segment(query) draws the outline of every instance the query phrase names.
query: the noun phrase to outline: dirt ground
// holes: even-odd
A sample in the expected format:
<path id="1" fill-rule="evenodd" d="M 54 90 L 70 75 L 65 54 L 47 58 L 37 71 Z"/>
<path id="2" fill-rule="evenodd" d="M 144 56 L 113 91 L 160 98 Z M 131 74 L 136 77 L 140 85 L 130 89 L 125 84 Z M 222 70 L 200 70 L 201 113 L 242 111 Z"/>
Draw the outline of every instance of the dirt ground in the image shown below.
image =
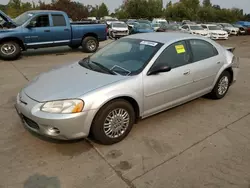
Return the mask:
<path id="1" fill-rule="evenodd" d="M 0 188 L 123 188 L 128 187 L 135 188 L 203 188 L 250 188 L 250 182 L 250 45 L 250 36 L 231 37 L 228 41 L 218 41 L 224 45 L 236 47 L 236 55 L 240 57 L 241 63 L 241 71 L 237 81 L 230 89 L 229 93 L 224 99 L 217 101 L 201 98 L 146 119 L 135 125 L 130 134 L 123 142 L 110 146 L 98 145 L 89 141 L 83 140 L 71 142 L 61 142 L 45 139 L 32 134 L 24 128 L 14 108 L 15 99 L 18 92 L 28 81 L 38 74 L 60 65 L 77 61 L 87 55 L 79 51 L 72 51 L 67 48 L 32 50 L 25 53 L 21 59 L 12 62 L 0 61 L 0 68 Z"/>

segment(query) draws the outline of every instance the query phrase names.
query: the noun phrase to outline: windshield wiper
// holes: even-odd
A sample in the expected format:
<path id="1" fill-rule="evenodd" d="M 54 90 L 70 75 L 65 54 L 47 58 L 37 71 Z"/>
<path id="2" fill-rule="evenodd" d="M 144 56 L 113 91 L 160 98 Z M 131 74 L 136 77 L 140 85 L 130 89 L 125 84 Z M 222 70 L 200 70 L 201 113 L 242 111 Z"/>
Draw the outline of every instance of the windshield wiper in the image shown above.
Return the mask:
<path id="1" fill-rule="evenodd" d="M 88 64 L 91 62 L 92 63 L 100 68 L 106 72 L 113 75 L 115 75 L 117 74 L 106 67 L 102 65 L 99 63 L 89 60 Z"/>

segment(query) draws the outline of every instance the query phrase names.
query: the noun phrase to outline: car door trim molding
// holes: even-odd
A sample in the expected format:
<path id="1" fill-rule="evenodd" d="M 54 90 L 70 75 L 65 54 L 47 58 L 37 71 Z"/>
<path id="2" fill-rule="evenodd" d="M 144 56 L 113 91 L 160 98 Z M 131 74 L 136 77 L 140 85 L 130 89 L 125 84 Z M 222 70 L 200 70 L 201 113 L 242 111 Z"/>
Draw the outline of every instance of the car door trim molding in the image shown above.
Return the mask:
<path id="1" fill-rule="evenodd" d="M 50 41 L 46 42 L 39 42 L 29 43 L 25 44 L 28 46 L 37 45 L 49 44 L 53 44 L 55 42 L 53 41 Z"/>

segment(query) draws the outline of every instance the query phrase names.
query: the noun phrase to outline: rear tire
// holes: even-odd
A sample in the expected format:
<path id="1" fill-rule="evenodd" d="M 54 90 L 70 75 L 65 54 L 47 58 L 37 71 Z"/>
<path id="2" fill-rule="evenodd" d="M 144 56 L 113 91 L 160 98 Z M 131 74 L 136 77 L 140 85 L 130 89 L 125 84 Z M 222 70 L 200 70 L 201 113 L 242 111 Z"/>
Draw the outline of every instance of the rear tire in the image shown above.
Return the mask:
<path id="1" fill-rule="evenodd" d="M 131 104 L 125 100 L 119 99 L 110 102 L 103 106 L 96 115 L 93 121 L 91 128 L 91 134 L 96 141 L 102 144 L 107 145 L 111 145 L 117 143 L 121 141 L 128 135 L 132 128 L 134 123 L 135 123 L 135 112 Z"/>
<path id="2" fill-rule="evenodd" d="M 216 100 L 221 99 L 226 95 L 230 86 L 231 78 L 231 76 L 229 72 L 228 71 L 224 71 L 220 76 L 217 81 L 217 82 L 214 87 L 211 93 L 208 94 L 209 97 Z"/>
<path id="3" fill-rule="evenodd" d="M 85 37 L 82 42 L 82 47 L 84 51 L 85 52 L 90 53 L 92 53 L 96 52 L 99 46 L 99 44 L 98 40 L 94 37 L 88 36 L 89 37 Z"/>
<path id="4" fill-rule="evenodd" d="M 19 58 L 21 54 L 21 48 L 19 44 L 15 41 L 5 41 L 0 44 L 0 58 L 4 59 L 5 60 L 15 60 Z"/>

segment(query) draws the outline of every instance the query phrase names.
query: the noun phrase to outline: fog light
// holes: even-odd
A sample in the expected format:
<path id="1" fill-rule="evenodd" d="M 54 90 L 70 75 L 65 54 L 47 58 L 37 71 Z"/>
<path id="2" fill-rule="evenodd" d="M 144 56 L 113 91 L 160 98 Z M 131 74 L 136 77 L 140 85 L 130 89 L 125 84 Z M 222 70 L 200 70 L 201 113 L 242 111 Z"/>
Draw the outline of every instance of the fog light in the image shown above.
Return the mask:
<path id="1" fill-rule="evenodd" d="M 50 135 L 54 136 L 59 134 L 60 132 L 58 128 L 53 127 L 49 127 L 47 130 L 49 135 Z"/>

